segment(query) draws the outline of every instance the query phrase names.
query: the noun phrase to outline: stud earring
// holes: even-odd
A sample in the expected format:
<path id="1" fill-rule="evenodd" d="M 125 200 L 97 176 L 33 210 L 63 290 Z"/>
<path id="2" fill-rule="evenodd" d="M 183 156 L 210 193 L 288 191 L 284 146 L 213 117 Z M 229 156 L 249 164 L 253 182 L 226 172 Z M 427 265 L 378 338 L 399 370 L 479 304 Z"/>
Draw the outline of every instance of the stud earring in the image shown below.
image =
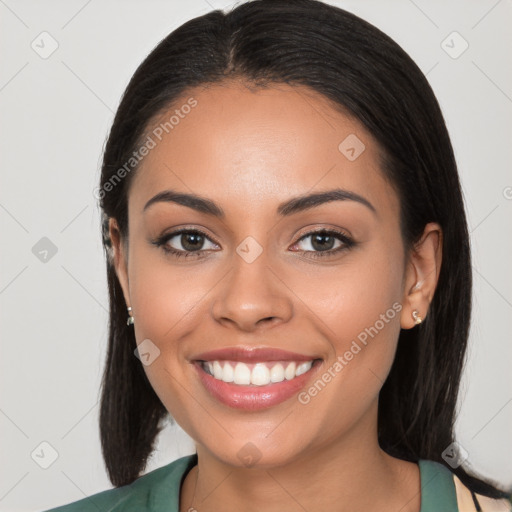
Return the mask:
<path id="1" fill-rule="evenodd" d="M 133 325 L 134 323 L 134 318 L 132 314 L 132 309 L 133 308 L 129 307 L 127 309 L 129 316 L 127 320 L 127 325 Z"/>
<path id="2" fill-rule="evenodd" d="M 419 315 L 417 310 L 415 310 L 412 312 L 412 316 L 414 320 L 416 325 L 417 325 L 421 324 L 423 320 L 421 316 Z"/>

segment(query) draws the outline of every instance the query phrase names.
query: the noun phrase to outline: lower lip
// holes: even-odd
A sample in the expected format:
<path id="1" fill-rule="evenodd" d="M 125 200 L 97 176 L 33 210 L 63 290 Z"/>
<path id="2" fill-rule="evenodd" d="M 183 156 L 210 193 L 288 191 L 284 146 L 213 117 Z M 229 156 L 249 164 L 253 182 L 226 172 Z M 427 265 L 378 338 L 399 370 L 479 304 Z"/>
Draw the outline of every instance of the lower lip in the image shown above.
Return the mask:
<path id="1" fill-rule="evenodd" d="M 236 409 L 253 410 L 265 409 L 274 406 L 283 402 L 290 398 L 301 390 L 309 379 L 315 374 L 321 361 L 317 360 L 313 364 L 310 370 L 303 374 L 290 380 L 283 380 L 282 382 L 261 386 L 237 385 L 232 383 L 228 383 L 214 378 L 203 370 L 199 362 L 195 362 L 194 365 L 201 381 L 204 386 L 211 395 L 223 404 Z"/>

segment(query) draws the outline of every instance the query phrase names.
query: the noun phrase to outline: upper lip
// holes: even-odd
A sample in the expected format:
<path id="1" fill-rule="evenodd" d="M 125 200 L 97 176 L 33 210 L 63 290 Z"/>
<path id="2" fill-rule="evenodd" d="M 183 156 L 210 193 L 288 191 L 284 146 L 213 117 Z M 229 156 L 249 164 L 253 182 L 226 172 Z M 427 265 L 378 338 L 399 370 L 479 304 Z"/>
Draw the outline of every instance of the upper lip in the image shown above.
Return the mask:
<path id="1" fill-rule="evenodd" d="M 318 358 L 318 357 L 296 353 L 275 348 L 266 348 L 229 347 L 201 353 L 192 358 L 193 360 L 200 361 L 230 360 L 250 363 L 255 362 L 292 360 L 293 361 L 310 361 Z"/>

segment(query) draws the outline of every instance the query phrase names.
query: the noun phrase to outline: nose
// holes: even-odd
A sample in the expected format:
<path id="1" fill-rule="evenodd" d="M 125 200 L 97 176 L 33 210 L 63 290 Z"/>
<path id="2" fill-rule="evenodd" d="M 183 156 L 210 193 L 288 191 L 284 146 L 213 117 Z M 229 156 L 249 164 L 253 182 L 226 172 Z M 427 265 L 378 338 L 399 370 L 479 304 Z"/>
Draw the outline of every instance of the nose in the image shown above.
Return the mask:
<path id="1" fill-rule="evenodd" d="M 250 263 L 246 261 L 236 252 L 233 256 L 233 266 L 228 274 L 219 285 L 211 309 L 211 314 L 216 321 L 227 326 L 235 326 L 240 330 L 250 332 L 265 326 L 275 325 L 289 321 L 293 314 L 293 303 L 291 299 L 292 293 L 271 265 L 264 250 L 258 258 Z"/>

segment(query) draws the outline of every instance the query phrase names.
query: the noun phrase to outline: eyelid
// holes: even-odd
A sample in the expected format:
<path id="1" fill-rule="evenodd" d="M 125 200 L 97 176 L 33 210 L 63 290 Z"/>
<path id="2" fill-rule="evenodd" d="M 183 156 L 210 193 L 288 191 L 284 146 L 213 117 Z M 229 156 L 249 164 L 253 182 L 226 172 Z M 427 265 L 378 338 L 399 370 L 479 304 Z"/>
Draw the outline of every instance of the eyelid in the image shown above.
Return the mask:
<path id="1" fill-rule="evenodd" d="M 304 232 L 298 235 L 297 241 L 302 240 L 304 237 L 318 233 L 335 233 L 339 235 L 348 239 L 352 239 L 353 238 L 349 231 L 345 229 L 328 226 L 323 226 L 316 228 L 312 228 L 308 226 L 307 228 L 304 228 Z"/>
<path id="2" fill-rule="evenodd" d="M 162 238 L 166 237 L 175 236 L 184 232 L 196 232 L 208 238 L 214 242 L 218 245 L 220 245 L 216 240 L 216 235 L 211 234 L 210 235 L 211 231 L 201 226 L 193 225 L 185 225 L 181 226 L 175 227 L 165 230 L 156 238 Z"/>

